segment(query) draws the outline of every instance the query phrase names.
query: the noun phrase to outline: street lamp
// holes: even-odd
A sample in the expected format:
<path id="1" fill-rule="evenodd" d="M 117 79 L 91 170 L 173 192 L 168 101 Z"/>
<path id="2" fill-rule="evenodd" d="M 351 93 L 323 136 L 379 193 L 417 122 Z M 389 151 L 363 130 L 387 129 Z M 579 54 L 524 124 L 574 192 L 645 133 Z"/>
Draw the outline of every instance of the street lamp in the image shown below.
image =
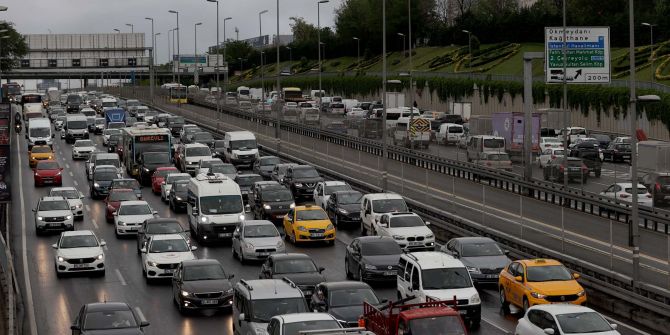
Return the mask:
<path id="1" fill-rule="evenodd" d="M 194 66 L 195 66 L 194 71 L 194 85 L 197 85 L 196 81 L 198 70 L 198 64 L 197 43 L 197 27 L 203 24 L 201 23 L 203 22 L 199 22 L 194 24 L 194 59 L 195 57 Z"/>
<path id="2" fill-rule="evenodd" d="M 157 61 L 156 52 L 156 44 L 154 30 L 154 22 L 153 18 L 147 17 L 145 17 L 145 19 L 151 21 L 151 27 L 152 41 L 153 57 L 153 61 L 154 65 L 155 65 Z"/>
<path id="3" fill-rule="evenodd" d="M 353 40 L 356 40 L 357 44 L 357 69 L 360 69 L 360 39 L 357 37 L 353 37 Z"/>
<path id="4" fill-rule="evenodd" d="M 321 47 L 322 43 L 320 37 L 321 30 L 320 25 L 320 5 L 329 2 L 329 0 L 320 0 L 317 4 L 317 12 L 318 34 L 318 72 L 319 94 L 319 109 L 321 109 L 321 101 L 323 96 L 322 91 L 322 68 L 321 51 Z"/>
<path id="5" fill-rule="evenodd" d="M 124 25 L 131 27 L 131 33 L 134 33 L 134 25 L 129 23 L 127 23 Z"/>
<path id="6" fill-rule="evenodd" d="M 263 51 L 260 52 L 260 59 L 261 81 L 261 102 L 263 103 L 265 99 L 264 90 L 264 79 L 263 58 Z M 259 41 L 261 44 L 261 50 L 262 50 L 263 45 L 262 42 L 262 14 L 264 14 L 268 12 L 268 10 L 264 10 L 259 12 L 258 17 L 259 15 Z M 264 104 L 263 107 L 264 109 Z"/>
<path id="7" fill-rule="evenodd" d="M 401 37 L 402 37 L 402 42 L 403 40 L 402 44 L 403 50 L 403 57 L 405 57 L 405 34 L 400 32 L 396 34 Z"/>
<path id="8" fill-rule="evenodd" d="M 224 80 L 223 87 L 224 92 L 227 91 L 227 86 L 229 78 L 229 73 L 226 59 L 227 45 L 226 24 L 228 20 L 232 20 L 232 17 L 228 17 L 224 19 L 223 28 L 224 33 L 223 38 L 224 39 L 223 46 L 223 64 L 225 65 L 226 71 L 225 73 L 224 71 Z"/>
<path id="9" fill-rule="evenodd" d="M 11 37 L 7 35 L 3 35 L 5 36 L 0 37 L 0 55 L 1 53 L 2 47 L 1 40 L 10 38 Z M 1 31 L 0 29 L 0 33 L 4 33 L 8 31 L 7 29 L 2 29 Z M 2 80 L 1 72 L 2 74 L 2 72 L 0 68 L 0 83 Z M 0 64 L 1 64 L 2 58 L 0 58 Z M 1 66 L 0 67 L 1 69 Z"/>
<path id="10" fill-rule="evenodd" d="M 289 52 L 289 66 L 291 66 L 292 60 L 292 48 L 288 46 L 286 46 L 286 50 L 287 48 Z"/>
<path id="11" fill-rule="evenodd" d="M 653 29 L 656 25 L 651 23 L 643 22 L 642 25 L 644 26 L 648 26 L 650 29 L 650 41 L 651 52 L 650 56 L 651 60 L 651 82 L 653 83 L 655 79 L 654 57 L 654 53 L 653 55 L 654 50 Z"/>
<path id="12" fill-rule="evenodd" d="M 388 191 L 388 136 L 388 132 L 386 128 L 387 116 L 387 72 L 387 59 L 386 55 L 387 51 L 386 40 L 386 0 L 382 0 L 382 106 L 382 125 L 383 129 L 382 134 L 382 162 L 381 185 L 382 192 Z"/>
<path id="13" fill-rule="evenodd" d="M 120 29 L 115 29 L 117 28 L 113 29 L 115 32 L 120 33 Z"/>
<path id="14" fill-rule="evenodd" d="M 472 56 L 471 41 L 471 32 L 467 30 L 462 30 L 462 32 L 468 34 L 468 41 L 469 59 L 468 66 L 470 69 L 471 65 Z"/>
<path id="15" fill-rule="evenodd" d="M 219 78 L 219 72 L 220 64 L 219 57 L 220 59 L 219 52 L 219 47 L 220 43 L 219 36 L 219 0 L 208 0 L 206 1 L 216 3 L 216 62 L 216 75 L 217 99 L 217 130 L 218 128 L 218 122 L 220 119 L 220 106 L 221 92 Z M 225 35 L 224 40 L 225 42 Z"/>
<path id="16" fill-rule="evenodd" d="M 167 36 L 168 40 L 168 59 L 167 63 L 171 65 L 172 77 L 172 82 L 175 82 L 175 77 L 173 59 L 174 52 L 173 54 L 174 46 L 173 48 L 174 42 L 174 29 L 169 29 L 168 32 Z"/>
<path id="17" fill-rule="evenodd" d="M 180 40 L 179 19 L 179 12 L 174 10 L 170 10 L 167 12 L 171 13 L 176 14 L 176 23 L 177 25 L 176 30 L 177 50 L 178 66 L 180 66 Z M 181 85 L 179 68 L 177 68 L 177 82 Z"/>
<path id="18" fill-rule="evenodd" d="M 157 44 L 157 37 L 161 35 L 161 33 L 159 32 L 154 34 L 154 48 L 156 48 Z M 154 57 L 156 60 L 157 61 L 153 64 L 156 65 L 157 63 L 158 58 L 157 55 L 157 51 L 158 50 L 154 49 Z"/>

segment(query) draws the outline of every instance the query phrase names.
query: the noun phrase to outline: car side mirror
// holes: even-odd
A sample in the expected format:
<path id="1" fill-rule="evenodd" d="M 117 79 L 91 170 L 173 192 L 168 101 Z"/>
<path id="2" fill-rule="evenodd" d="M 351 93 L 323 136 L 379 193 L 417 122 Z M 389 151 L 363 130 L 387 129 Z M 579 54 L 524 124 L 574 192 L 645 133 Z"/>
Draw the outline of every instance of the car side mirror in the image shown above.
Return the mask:
<path id="1" fill-rule="evenodd" d="M 100 243 L 100 246 L 106 246 L 106 241 L 102 240 Z"/>
<path id="2" fill-rule="evenodd" d="M 578 273 L 573 273 L 573 278 L 576 280 L 581 278 L 581 275 Z"/>
<path id="3" fill-rule="evenodd" d="M 456 258 L 460 258 L 460 256 L 459 252 L 454 250 L 454 251 L 451 252 L 452 256 Z"/>
<path id="4" fill-rule="evenodd" d="M 152 213 L 153 215 L 157 215 L 158 213 L 158 211 L 153 210 Z"/>
<path id="5" fill-rule="evenodd" d="M 325 267 L 319 267 L 318 269 L 319 273 L 323 273 L 321 272 L 325 271 Z"/>
<path id="6" fill-rule="evenodd" d="M 239 232 L 234 232 L 233 235 L 233 237 L 239 238 L 240 235 Z"/>
<path id="7" fill-rule="evenodd" d="M 84 198 L 84 194 L 81 192 L 79 192 L 79 198 L 82 199 Z"/>
<path id="8" fill-rule="evenodd" d="M 32 209 L 32 211 L 36 213 L 36 209 Z"/>
<path id="9" fill-rule="evenodd" d="M 192 210 L 192 215 L 197 215 L 195 216 L 199 215 L 199 211 L 197 207 L 193 207 Z"/>
<path id="10" fill-rule="evenodd" d="M 236 276 L 234 274 L 230 274 L 228 277 L 229 280 L 234 278 Z"/>
<path id="11" fill-rule="evenodd" d="M 25 139 L 29 139 L 29 137 L 27 133 L 25 136 Z"/>
<path id="12" fill-rule="evenodd" d="M 544 328 L 544 333 L 548 335 L 554 335 L 554 329 L 550 328 L 546 328 L 545 330 Z"/>
<path id="13" fill-rule="evenodd" d="M 58 249 L 58 245 L 56 244 L 52 244 L 52 248 L 54 249 Z"/>
<path id="14" fill-rule="evenodd" d="M 140 324 L 140 328 L 146 327 L 150 325 L 151 324 L 147 321 L 141 321 Z"/>
<path id="15" fill-rule="evenodd" d="M 518 282 L 523 282 L 523 277 L 521 276 L 515 276 L 514 279 Z"/>
<path id="16" fill-rule="evenodd" d="M 73 330 L 79 331 L 80 329 L 79 325 L 71 325 L 70 329 Z"/>
<path id="17" fill-rule="evenodd" d="M 55 134 L 52 134 L 51 137 L 54 138 L 55 138 Z"/>
<path id="18" fill-rule="evenodd" d="M 146 253 L 147 251 L 146 247 L 142 247 L 140 250 L 141 253 Z"/>
<path id="19" fill-rule="evenodd" d="M 503 253 L 508 256 L 510 253 L 510 251 L 508 250 L 503 250 Z"/>
<path id="20" fill-rule="evenodd" d="M 430 224 L 430 222 L 426 221 L 425 224 L 427 226 L 431 225 Z"/>
<path id="21" fill-rule="evenodd" d="M 240 313 L 239 315 L 239 319 L 242 320 L 246 321 L 250 321 L 250 318 L 244 313 Z"/>
<path id="22" fill-rule="evenodd" d="M 197 250 L 197 246 L 191 246 L 190 250 L 191 248 L 191 251 L 193 251 Z"/>
<path id="23" fill-rule="evenodd" d="M 119 212 L 116 211 L 112 212 L 113 217 L 114 216 L 117 216 L 119 214 L 117 213 Z"/>
<path id="24" fill-rule="evenodd" d="M 618 326 L 618 324 L 613 323 L 611 324 L 610 325 L 612 329 L 613 330 L 617 330 Z"/>
<path id="25" fill-rule="evenodd" d="M 248 205 L 245 205 L 245 212 L 247 213 L 251 212 L 251 208 L 250 205 L 246 204 Z"/>
<path id="26" fill-rule="evenodd" d="M 63 168 L 61 167 L 58 169 L 61 171 L 63 171 Z"/>

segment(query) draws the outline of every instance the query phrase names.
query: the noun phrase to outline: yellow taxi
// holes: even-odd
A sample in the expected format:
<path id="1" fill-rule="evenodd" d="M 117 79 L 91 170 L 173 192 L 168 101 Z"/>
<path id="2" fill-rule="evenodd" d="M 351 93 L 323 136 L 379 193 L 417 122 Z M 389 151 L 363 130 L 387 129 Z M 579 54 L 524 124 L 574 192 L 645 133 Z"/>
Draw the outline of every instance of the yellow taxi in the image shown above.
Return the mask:
<path id="1" fill-rule="evenodd" d="M 37 165 L 38 161 L 43 160 L 51 160 L 56 158 L 50 146 L 46 145 L 36 145 L 38 146 L 33 146 L 29 152 L 29 164 L 31 168 Z"/>
<path id="2" fill-rule="evenodd" d="M 521 308 L 525 311 L 532 306 L 540 304 L 550 304 L 561 303 L 583 305 L 587 302 L 586 290 L 576 281 L 581 277 L 576 273 L 572 273 L 558 261 L 549 259 L 529 259 L 515 261 L 511 263 L 501 271 L 499 278 L 499 294 L 502 305 L 506 308 L 511 304 Z"/>
<path id="3" fill-rule="evenodd" d="M 285 234 L 285 238 L 295 244 L 303 242 L 316 242 L 323 241 L 333 246 L 336 234 L 334 227 L 325 211 L 321 207 L 314 205 L 306 205 L 304 206 L 297 206 L 289 211 L 284 217 L 283 224 Z"/>

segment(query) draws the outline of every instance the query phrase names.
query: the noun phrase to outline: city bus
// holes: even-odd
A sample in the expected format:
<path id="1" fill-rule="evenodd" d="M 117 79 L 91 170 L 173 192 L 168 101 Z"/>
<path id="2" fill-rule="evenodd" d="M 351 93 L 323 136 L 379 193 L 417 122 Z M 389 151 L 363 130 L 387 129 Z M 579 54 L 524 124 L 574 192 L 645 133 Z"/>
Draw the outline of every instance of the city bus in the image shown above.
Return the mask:
<path id="1" fill-rule="evenodd" d="M 9 100 L 9 102 L 16 102 L 15 98 L 17 95 L 21 95 L 21 85 L 15 82 L 11 82 L 7 83 L 3 83 L 1 88 L 2 90 L 2 99 L 5 100 Z"/>
<path id="2" fill-rule="evenodd" d="M 169 90 L 169 101 L 170 103 L 181 104 L 185 104 L 188 102 L 187 99 L 187 88 L 184 86 L 177 86 L 175 87 L 170 87 Z"/>
<path id="3" fill-rule="evenodd" d="M 149 152 L 171 153 L 172 149 L 170 130 L 165 128 L 143 127 L 122 128 L 123 157 L 121 157 L 126 167 L 127 172 L 132 176 L 136 178 L 140 176 L 139 168 L 141 164 L 140 160 L 142 153 Z"/>

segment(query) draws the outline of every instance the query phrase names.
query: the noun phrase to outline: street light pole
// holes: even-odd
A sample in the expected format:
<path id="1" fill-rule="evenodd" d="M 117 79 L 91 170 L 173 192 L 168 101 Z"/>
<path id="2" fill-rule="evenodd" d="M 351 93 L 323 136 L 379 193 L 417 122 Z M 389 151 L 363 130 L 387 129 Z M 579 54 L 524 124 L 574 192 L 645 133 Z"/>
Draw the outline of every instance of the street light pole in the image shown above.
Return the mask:
<path id="1" fill-rule="evenodd" d="M 381 186 L 382 192 L 388 191 L 388 163 L 387 159 L 388 155 L 388 131 L 386 126 L 387 116 L 387 79 L 386 34 L 386 0 L 382 0 L 382 61 L 382 102 L 383 106 L 382 119 L 382 130 L 383 128 L 382 137 L 382 169 Z"/>
<path id="2" fill-rule="evenodd" d="M 223 64 L 227 70 L 224 72 L 224 76 L 223 91 L 227 93 L 227 86 L 229 78 L 229 70 L 227 64 L 226 56 L 227 48 L 226 26 L 227 21 L 232 19 L 232 17 L 228 17 L 223 20 L 223 33 L 224 31 L 223 37 L 224 41 L 223 42 Z"/>
<path id="3" fill-rule="evenodd" d="M 276 80 L 276 85 L 277 97 L 275 105 L 277 112 L 277 119 L 275 131 L 275 136 L 277 143 L 277 152 L 279 153 L 281 149 L 281 125 L 282 99 L 286 99 L 282 95 L 281 84 L 280 79 L 281 75 L 280 62 L 280 42 L 279 38 L 280 34 L 279 27 L 279 0 L 276 0 L 276 37 L 275 39 L 277 71 Z"/>
<path id="4" fill-rule="evenodd" d="M 264 104 L 265 99 L 264 84 L 264 77 L 263 60 L 263 56 L 264 52 L 262 50 L 262 14 L 264 14 L 268 12 L 268 10 L 264 10 L 260 12 L 259 13 L 259 42 L 261 42 L 260 62 L 261 78 L 261 101 L 262 105 L 261 105 L 263 109 L 265 108 Z"/>
<path id="5" fill-rule="evenodd" d="M 131 27 L 131 34 L 134 33 L 134 25 L 129 23 L 127 23 L 124 25 Z"/>
<path id="6" fill-rule="evenodd" d="M 173 42 L 174 44 L 173 37 L 174 39 L 173 29 L 169 29 L 167 34 L 168 40 L 168 62 L 171 66 L 172 76 L 172 82 L 176 81 L 175 80 L 175 76 L 173 58 Z"/>
<path id="7" fill-rule="evenodd" d="M 196 80 L 197 77 L 198 79 L 198 65 L 199 63 L 197 51 L 197 27 L 203 24 L 201 23 L 203 22 L 199 22 L 194 24 L 194 59 L 195 57 L 194 64 L 194 85 L 197 85 Z M 188 95 L 188 91 L 187 89 L 187 93 Z"/>
<path id="8" fill-rule="evenodd" d="M 318 31 L 317 29 L 318 37 L 318 73 L 319 95 L 319 111 L 321 111 L 321 102 L 323 97 L 322 88 L 322 72 L 321 49 L 321 42 L 320 35 L 321 31 L 320 24 L 320 5 L 324 3 L 328 3 L 330 0 L 320 0 L 317 4 L 317 17 Z"/>
<path id="9" fill-rule="evenodd" d="M 353 37 L 353 40 L 356 40 L 357 44 L 357 70 L 361 69 L 360 68 L 360 39 L 357 37 Z"/>
<path id="10" fill-rule="evenodd" d="M 639 282 L 639 262 L 640 258 L 639 249 L 639 231 L 638 186 L 638 173 L 637 169 L 638 165 L 637 154 L 637 136 L 636 131 L 637 127 L 636 84 L 635 78 L 636 70 L 635 66 L 634 11 L 634 0 L 629 0 L 629 78 L 630 82 L 629 87 L 630 93 L 629 110 L 629 114 L 631 125 L 631 181 L 632 187 L 630 233 L 631 232 L 630 240 L 632 249 L 633 281 L 633 287 L 637 289 Z"/>
<path id="11" fill-rule="evenodd" d="M 5 36 L 0 37 L 0 54 L 1 56 L 2 45 L 1 43 L 3 39 L 7 39 L 11 37 L 7 35 L 3 35 Z M 2 71 L 0 71 L 0 84 L 2 80 Z M 8 31 L 4 29 L 3 29 L 4 32 Z M 0 61 L 1 63 L 1 59 L 0 57 Z"/>
<path id="12" fill-rule="evenodd" d="M 161 33 L 159 32 L 154 34 L 154 48 L 157 48 L 157 37 L 161 35 Z M 157 51 L 158 50 L 154 49 L 154 58 L 157 60 L 154 63 L 154 65 L 158 64 L 158 60 Z"/>
<path id="13" fill-rule="evenodd" d="M 403 51 L 402 56 L 405 57 L 405 34 L 403 33 L 397 33 L 398 36 L 402 37 L 402 42 L 403 40 L 402 45 Z"/>
<path id="14" fill-rule="evenodd" d="M 651 52 L 650 56 L 651 60 L 651 80 L 652 84 L 654 83 L 655 79 L 654 56 L 654 46 L 653 31 L 653 27 L 657 25 L 645 22 L 641 24 L 644 26 L 648 26 L 650 29 L 650 42 Z"/>
<path id="15" fill-rule="evenodd" d="M 410 115 L 410 128 L 413 123 L 414 119 L 414 105 L 416 104 L 414 92 L 413 87 L 413 74 L 412 51 L 412 37 L 411 4 L 411 0 L 408 0 L 408 36 L 409 44 L 408 42 L 409 56 L 409 86 L 411 98 Z M 414 138 L 410 135 L 410 147 L 414 149 Z M 403 37 L 403 46 L 404 44 L 404 35 Z"/>
<path id="16" fill-rule="evenodd" d="M 154 26 L 154 22 L 153 18 L 147 17 L 144 19 L 151 21 L 151 26 L 152 42 L 153 56 L 153 60 L 154 66 L 156 63 L 156 46 L 155 41 Z"/>
<path id="17" fill-rule="evenodd" d="M 216 114 L 217 118 L 217 130 L 220 119 L 220 107 L 221 93 L 221 89 L 219 81 L 220 69 L 219 71 L 220 65 L 219 56 L 220 54 L 219 49 L 220 45 L 219 34 L 219 0 L 208 0 L 206 1 L 216 3 L 216 67 L 215 71 L 217 92 Z M 225 41 L 225 35 L 224 38 Z"/>
<path id="18" fill-rule="evenodd" d="M 177 23 L 176 31 L 177 51 L 178 66 L 180 67 L 180 39 L 179 18 L 179 12 L 174 10 L 169 10 L 169 14 L 170 13 L 176 14 L 176 25 Z M 177 68 L 177 81 L 179 85 L 181 85 L 180 76 L 180 70 L 181 69 Z"/>
<path id="19" fill-rule="evenodd" d="M 470 69 L 471 65 L 472 56 L 471 41 L 471 32 L 468 30 L 463 30 L 461 31 L 468 34 L 468 41 L 469 59 L 468 66 Z M 470 70 L 471 72 L 471 69 Z"/>

